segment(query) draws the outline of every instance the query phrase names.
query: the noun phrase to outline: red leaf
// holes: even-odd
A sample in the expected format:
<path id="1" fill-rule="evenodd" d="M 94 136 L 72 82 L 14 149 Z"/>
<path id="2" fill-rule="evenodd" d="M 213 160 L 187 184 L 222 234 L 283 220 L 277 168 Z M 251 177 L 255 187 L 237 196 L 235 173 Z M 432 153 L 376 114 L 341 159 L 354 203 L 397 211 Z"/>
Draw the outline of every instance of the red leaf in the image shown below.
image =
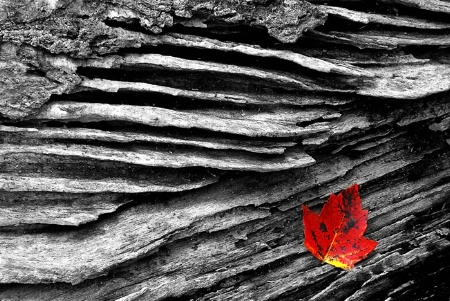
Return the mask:
<path id="1" fill-rule="evenodd" d="M 377 246 L 377 242 L 363 237 L 367 224 L 368 210 L 362 210 L 362 205 L 358 190 L 358 185 L 356 184 L 336 195 L 332 194 L 323 207 L 322 211 L 319 215 L 310 210 L 307 206 L 303 205 L 303 217 L 305 241 L 304 242 L 307 249 L 317 258 L 322 261 L 337 267 L 347 270 L 353 268 L 355 263 L 363 259 Z"/>

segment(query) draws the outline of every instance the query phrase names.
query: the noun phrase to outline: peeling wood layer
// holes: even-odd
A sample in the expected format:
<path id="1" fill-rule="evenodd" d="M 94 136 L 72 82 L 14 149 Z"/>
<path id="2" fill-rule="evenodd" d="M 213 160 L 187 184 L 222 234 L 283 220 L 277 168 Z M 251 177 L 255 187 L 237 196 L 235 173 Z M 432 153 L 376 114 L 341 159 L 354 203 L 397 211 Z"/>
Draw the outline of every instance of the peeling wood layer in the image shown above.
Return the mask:
<path id="1" fill-rule="evenodd" d="M 116 161 L 131 164 L 155 167 L 181 168 L 186 167 L 204 167 L 215 168 L 225 170 L 240 170 L 266 172 L 275 171 L 308 166 L 315 163 L 314 159 L 299 149 L 293 149 L 289 151 L 282 157 L 268 158 L 264 160 L 253 158 L 257 155 L 251 155 L 243 153 L 223 152 L 213 152 L 215 151 L 196 153 L 195 151 L 183 150 L 159 149 L 155 147 L 142 147 L 134 146 L 133 150 L 85 145 L 68 145 L 54 143 L 49 145 L 23 145 L 3 144 L 0 148 L 0 156 L 5 157 L 12 154 L 30 153 L 35 154 L 42 154 L 54 156 L 64 156 L 84 158 L 105 161 Z"/>
<path id="2" fill-rule="evenodd" d="M 296 125 L 297 122 L 301 122 L 301 117 L 297 117 L 297 121 L 286 122 L 273 120 L 277 115 L 273 114 L 272 121 L 270 115 L 261 114 L 260 119 L 258 113 L 248 117 L 244 116 L 232 119 L 227 116 L 222 116 L 214 111 L 209 112 L 203 111 L 196 112 L 182 111 L 178 111 L 155 107 L 143 106 L 97 104 L 63 101 L 47 104 L 34 119 L 43 120 L 76 121 L 88 122 L 103 121 L 113 121 L 117 120 L 130 122 L 159 127 L 165 127 L 194 128 L 232 134 L 237 134 L 255 137 L 285 137 L 307 135 L 314 133 L 326 131 L 326 125 L 310 126 L 303 128 Z"/>
<path id="3" fill-rule="evenodd" d="M 378 31 L 356 32 L 337 32 L 331 31 L 327 33 L 323 33 L 318 31 L 310 31 L 313 36 L 319 39 L 337 43 L 352 45 L 362 49 L 367 48 L 392 50 L 402 46 L 435 46 L 450 47 L 450 36 L 447 34 L 439 34 L 431 35 L 433 34 L 410 33 Z"/>
<path id="4" fill-rule="evenodd" d="M 214 178 L 201 181 L 185 181 L 188 183 L 181 183 L 177 185 L 173 183 L 166 183 L 156 180 L 153 183 L 149 181 L 131 181 L 127 179 L 113 178 L 100 180 L 63 178 L 54 177 L 32 176 L 0 175 L 0 189 L 4 191 L 46 191 L 55 192 L 78 193 L 106 193 L 110 192 L 123 193 L 137 193 L 160 192 L 175 192 L 199 188 L 215 182 Z"/>
<path id="5" fill-rule="evenodd" d="M 327 101 L 326 97 L 321 98 L 313 95 L 309 96 L 297 97 L 289 95 L 278 97 L 273 97 L 262 95 L 255 96 L 251 94 L 238 93 L 230 93 L 182 89 L 165 86 L 150 84 L 143 82 L 138 82 L 116 81 L 98 78 L 90 79 L 85 78 L 81 83 L 80 87 L 100 90 L 106 92 L 131 91 L 136 92 L 142 92 L 155 93 L 180 97 L 218 102 L 228 102 L 237 104 L 272 105 L 281 104 L 298 105 L 313 104 Z"/>
<path id="6" fill-rule="evenodd" d="M 371 71 L 379 76 L 379 80 L 370 88 L 360 93 L 369 96 L 376 94 L 386 97 L 401 99 L 412 99 L 419 98 L 450 90 L 450 65 L 444 64 L 423 64 L 425 65 L 411 66 L 406 70 L 400 67 L 372 68 Z"/>
<path id="7" fill-rule="evenodd" d="M 91 60 L 86 63 L 85 67 L 106 68 L 118 68 L 122 67 L 137 68 L 164 68 L 176 71 L 183 71 L 204 72 L 217 73 L 221 75 L 248 76 L 260 80 L 271 82 L 278 85 L 285 85 L 288 87 L 294 87 L 299 89 L 312 90 L 329 90 L 331 88 L 323 87 L 308 78 L 292 74 L 284 74 L 280 72 L 269 71 L 241 66 L 185 59 L 169 56 L 157 54 L 130 54 L 123 57 L 117 56 L 106 57 L 102 60 Z"/>
<path id="8" fill-rule="evenodd" d="M 0 132 L 8 133 L 15 136 L 14 140 L 27 139 L 57 139 L 80 140 L 114 142 L 123 143 L 142 142 L 168 144 L 200 147 L 204 148 L 222 150 L 241 150 L 255 153 L 270 154 L 283 154 L 287 147 L 295 146 L 296 142 L 274 142 L 259 140 L 245 141 L 221 138 L 214 138 L 186 136 L 158 132 L 154 133 L 113 131 L 109 131 L 87 128 L 65 128 L 53 127 L 33 128 L 9 126 L 0 126 Z"/>
<path id="9" fill-rule="evenodd" d="M 0 192 L 0 232 L 2 227 L 23 225 L 44 224 L 53 224 L 69 226 L 76 226 L 97 220 L 100 215 L 114 212 L 121 206 L 131 201 L 131 199 L 120 194 L 112 194 L 108 193 L 96 194 L 79 194 L 47 192 L 19 192 L 12 190 Z M 40 182 L 45 182 L 46 179 L 39 178 Z"/>
<path id="10" fill-rule="evenodd" d="M 422 1 L 420 0 L 382 0 L 382 2 L 399 4 L 427 11 L 429 11 L 441 13 L 450 13 L 450 6 L 447 2 L 439 0 Z"/>
<path id="11" fill-rule="evenodd" d="M 145 35 L 139 34 L 136 38 L 140 40 L 145 45 L 166 45 L 188 47 L 202 49 L 241 53 L 246 55 L 267 58 L 275 58 L 291 62 L 299 66 L 321 72 L 330 73 L 334 73 L 353 76 L 370 76 L 371 74 L 351 65 L 343 64 L 337 64 L 312 57 L 309 57 L 292 51 L 267 49 L 253 45 L 229 42 L 223 42 L 219 40 L 191 35 L 173 33 L 168 35 L 156 36 Z"/>
<path id="12" fill-rule="evenodd" d="M 427 64 L 404 66 L 406 65 L 396 65 L 379 72 L 379 68 L 366 68 L 365 70 L 370 73 L 372 77 L 363 77 L 356 79 L 351 78 L 342 80 L 341 88 L 331 87 L 323 81 L 307 78 L 298 78 L 298 75 L 282 75 L 272 72 L 262 71 L 255 69 L 227 65 L 222 67 L 216 63 L 192 61 L 161 56 L 157 54 L 153 55 L 134 55 L 122 58 L 113 57 L 107 58 L 102 62 L 89 63 L 90 67 L 109 68 L 118 68 L 122 66 L 132 66 L 137 69 L 142 65 L 149 67 L 155 64 L 176 70 L 202 71 L 215 72 L 236 75 L 246 75 L 258 78 L 262 80 L 269 80 L 282 85 L 289 89 L 295 88 L 302 90 L 330 91 L 347 93 L 351 92 L 374 97 L 388 98 L 409 98 L 414 99 L 449 90 L 448 64 Z M 116 91 L 121 88 L 137 91 L 156 92 L 187 97 L 192 97 L 205 100 L 222 101 L 229 101 L 239 103 L 248 103 L 263 104 L 263 99 L 258 101 L 253 98 L 227 99 L 223 93 L 214 94 L 196 91 L 182 91 L 178 89 L 168 88 L 142 83 L 131 84 L 126 82 L 122 83 L 98 79 L 83 81 L 82 86 L 101 89 L 105 91 Z M 433 85 L 428 84 L 435 74 L 442 78 Z M 315 32 L 319 35 L 328 39 L 332 36 L 337 37 L 332 33 L 327 34 Z M 425 45 L 435 45 L 435 44 L 424 41 Z M 373 89 L 374 86 L 382 86 L 382 89 Z M 439 37 L 439 45 L 443 45 L 443 41 Z M 420 82 L 428 82 L 424 87 Z M 353 87 L 357 84 L 361 85 L 357 88 Z M 412 84 L 404 83 L 409 80 Z M 369 44 L 363 41 L 364 46 Z M 407 77 L 403 74 L 412 74 Z"/>
<path id="13" fill-rule="evenodd" d="M 327 14 L 337 16 L 344 19 L 355 22 L 365 24 L 374 23 L 378 24 L 421 29 L 450 29 L 450 23 L 435 22 L 428 20 L 424 19 L 420 19 L 408 17 L 403 17 L 387 15 L 383 15 L 352 10 L 341 7 L 330 6 L 326 5 L 321 5 L 320 9 L 327 13 Z"/>

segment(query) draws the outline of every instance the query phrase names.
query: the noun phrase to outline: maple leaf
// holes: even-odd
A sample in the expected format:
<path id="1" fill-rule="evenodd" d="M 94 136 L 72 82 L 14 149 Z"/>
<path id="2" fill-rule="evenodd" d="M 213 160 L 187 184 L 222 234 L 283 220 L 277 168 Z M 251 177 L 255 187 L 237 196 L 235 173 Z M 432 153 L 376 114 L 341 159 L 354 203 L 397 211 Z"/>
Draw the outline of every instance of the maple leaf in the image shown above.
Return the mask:
<path id="1" fill-rule="evenodd" d="M 354 184 L 337 195 L 332 194 L 324 205 L 320 215 L 313 212 L 307 206 L 303 205 L 303 214 L 304 232 L 305 238 L 304 242 L 307 249 L 317 258 L 322 261 L 337 267 L 347 270 L 353 268 L 355 263 L 363 259 L 377 246 L 378 242 L 363 237 L 367 224 L 368 210 L 362 210 L 362 205 L 358 190 L 358 185 Z"/>

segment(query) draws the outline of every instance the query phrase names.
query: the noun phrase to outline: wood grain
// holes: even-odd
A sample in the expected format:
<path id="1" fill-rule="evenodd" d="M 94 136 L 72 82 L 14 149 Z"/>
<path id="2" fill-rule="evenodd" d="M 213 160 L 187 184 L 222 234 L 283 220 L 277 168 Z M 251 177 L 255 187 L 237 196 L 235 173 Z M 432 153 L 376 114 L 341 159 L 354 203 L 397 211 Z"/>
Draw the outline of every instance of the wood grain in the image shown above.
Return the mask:
<path id="1" fill-rule="evenodd" d="M 450 243 L 449 179 L 450 165 L 450 77 L 448 4 L 444 1 L 386 0 L 375 3 L 333 1 L 333 7 L 317 1 L 221 1 L 199 0 L 175 1 L 39 1 L 32 2 L 0 1 L 0 300 L 281 300 L 381 300 L 449 299 L 444 275 L 448 270 Z M 319 210 L 329 195 L 340 191 L 358 182 L 364 208 L 369 210 L 367 237 L 378 241 L 378 248 L 352 270 L 344 272 L 317 261 L 304 247 L 300 205 Z"/>

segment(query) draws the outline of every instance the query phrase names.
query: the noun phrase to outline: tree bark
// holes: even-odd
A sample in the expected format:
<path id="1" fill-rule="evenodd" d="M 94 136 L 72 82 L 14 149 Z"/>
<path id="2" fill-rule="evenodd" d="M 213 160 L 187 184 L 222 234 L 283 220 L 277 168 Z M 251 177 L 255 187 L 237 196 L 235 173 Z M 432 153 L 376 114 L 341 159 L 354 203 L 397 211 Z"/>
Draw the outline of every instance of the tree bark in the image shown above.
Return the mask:
<path id="1" fill-rule="evenodd" d="M 450 241 L 450 108 L 449 3 L 444 1 L 385 0 L 368 5 L 361 1 L 335 1 L 326 6 L 322 1 L 282 0 L 221 1 L 205 0 L 143 1 L 49 0 L 27 1 L 0 0 L 0 257 L 0 300 L 399 300 L 449 297 Z M 302 203 L 318 211 L 328 196 L 350 186 L 358 182 L 364 209 L 370 210 L 366 236 L 378 242 L 376 250 L 349 272 L 321 263 L 303 247 Z"/>

